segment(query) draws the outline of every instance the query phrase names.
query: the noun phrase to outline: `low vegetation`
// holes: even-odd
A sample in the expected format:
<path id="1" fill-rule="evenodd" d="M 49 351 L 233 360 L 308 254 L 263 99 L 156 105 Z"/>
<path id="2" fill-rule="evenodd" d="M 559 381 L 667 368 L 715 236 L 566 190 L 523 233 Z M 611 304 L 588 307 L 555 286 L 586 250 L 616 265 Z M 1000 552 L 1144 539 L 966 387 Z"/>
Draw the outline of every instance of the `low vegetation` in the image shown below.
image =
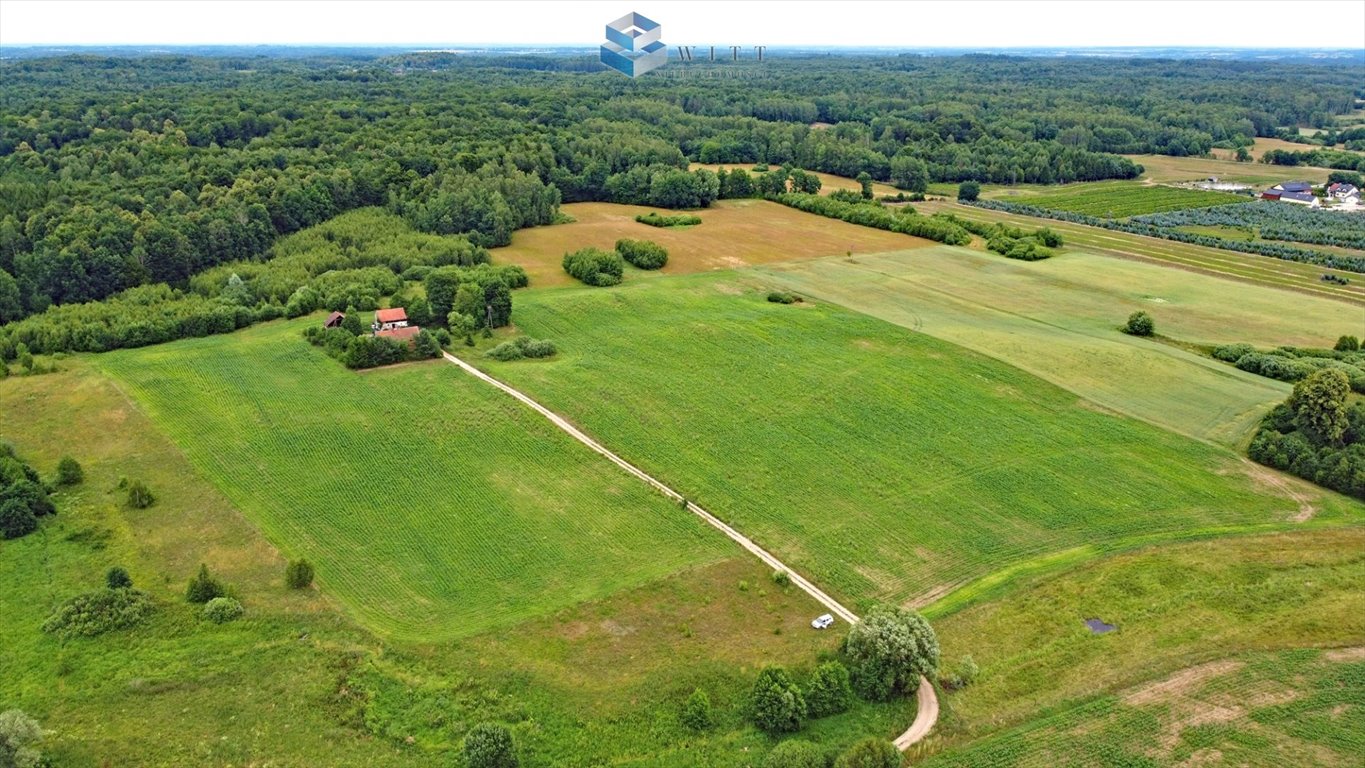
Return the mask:
<path id="1" fill-rule="evenodd" d="M 557 350 L 553 342 L 546 340 L 538 340 L 525 336 L 521 336 L 512 340 L 500 343 L 492 348 L 485 354 L 489 357 L 500 361 L 508 361 L 526 358 L 535 359 L 546 358 L 554 356 Z"/>
<path id="2" fill-rule="evenodd" d="M 794 293 L 787 291 L 770 291 L 767 295 L 767 301 L 774 303 L 784 304 L 788 305 L 803 302 L 802 297 Z"/>
<path id="3" fill-rule="evenodd" d="M 1230 363 L 1242 370 L 1282 381 L 1297 382 L 1317 371 L 1327 369 L 1337 370 L 1346 375 L 1350 389 L 1365 395 L 1365 352 L 1357 348 L 1329 349 L 1283 346 L 1268 350 L 1258 350 L 1252 345 L 1243 342 L 1215 346 L 1211 352 L 1214 358 Z"/>
<path id="4" fill-rule="evenodd" d="M 223 624 L 234 620 L 244 615 L 245 609 L 239 601 L 231 597 L 221 596 L 212 598 L 205 603 L 202 613 L 203 618 L 215 624 Z"/>
<path id="5" fill-rule="evenodd" d="M 91 637 L 135 626 L 145 621 L 155 608 L 152 598 L 145 592 L 130 587 L 120 588 L 105 588 L 76 595 L 60 605 L 42 625 L 42 631 L 64 638 Z"/>
<path id="6" fill-rule="evenodd" d="M 702 223 L 701 217 L 689 214 L 662 215 L 656 212 L 637 215 L 634 221 L 656 227 L 664 228 L 696 226 Z"/>
<path id="7" fill-rule="evenodd" d="M 1242 204 L 1193 209 L 1136 217 L 1135 221 L 1164 229 L 1194 226 L 1226 227 L 1240 230 L 1256 238 L 1365 250 L 1365 216 L 1355 216 L 1334 211 L 1269 201 L 1257 201 Z"/>
<path id="8" fill-rule="evenodd" d="M 905 234 L 954 245 L 964 245 L 970 242 L 970 235 L 961 226 L 939 219 L 917 215 L 913 208 L 906 206 L 894 211 L 876 202 L 863 200 L 855 203 L 818 195 L 792 192 L 776 196 L 776 201 L 799 210 L 864 226 Z"/>

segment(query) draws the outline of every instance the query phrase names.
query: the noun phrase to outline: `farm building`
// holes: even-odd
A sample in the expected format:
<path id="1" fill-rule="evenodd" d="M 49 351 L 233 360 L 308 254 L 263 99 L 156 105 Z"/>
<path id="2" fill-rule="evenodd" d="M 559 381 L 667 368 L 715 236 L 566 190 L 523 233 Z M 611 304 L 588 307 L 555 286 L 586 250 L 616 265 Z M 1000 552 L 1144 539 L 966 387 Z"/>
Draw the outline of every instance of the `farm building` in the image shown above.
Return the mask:
<path id="1" fill-rule="evenodd" d="M 345 314 L 338 311 L 332 311 L 324 321 L 323 328 L 333 328 L 340 327 L 345 318 Z"/>
<path id="2" fill-rule="evenodd" d="M 1329 197 L 1344 201 L 1351 200 L 1359 201 L 1360 197 L 1360 190 L 1352 184 L 1344 183 L 1332 183 L 1326 190 Z"/>
<path id="3" fill-rule="evenodd" d="M 381 309 L 377 310 L 372 328 L 376 332 L 408 327 L 408 319 L 404 308 L 399 308 Z"/>
<path id="4" fill-rule="evenodd" d="M 1261 199 L 1294 203 L 1316 207 L 1320 207 L 1320 201 L 1312 194 L 1312 186 L 1309 182 L 1293 181 L 1279 183 L 1260 194 Z"/>
<path id="5" fill-rule="evenodd" d="M 1312 194 L 1307 192 L 1298 192 L 1288 191 L 1282 193 L 1278 199 L 1282 202 L 1286 202 L 1310 206 L 1311 207 L 1320 207 L 1320 200 Z"/>
<path id="6" fill-rule="evenodd" d="M 390 329 L 376 331 L 375 336 L 382 337 L 405 342 L 410 346 L 414 345 L 417 337 L 421 330 L 419 326 L 413 326 L 403 325 L 403 326 Z"/>

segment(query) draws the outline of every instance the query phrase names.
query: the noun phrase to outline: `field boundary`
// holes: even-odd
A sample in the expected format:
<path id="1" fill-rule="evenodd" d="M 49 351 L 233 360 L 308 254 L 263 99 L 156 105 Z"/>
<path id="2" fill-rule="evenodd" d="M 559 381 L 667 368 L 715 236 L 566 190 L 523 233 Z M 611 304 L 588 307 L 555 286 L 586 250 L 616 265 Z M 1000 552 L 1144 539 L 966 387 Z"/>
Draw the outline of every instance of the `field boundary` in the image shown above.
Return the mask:
<path id="1" fill-rule="evenodd" d="M 670 487 L 619 456 L 574 426 L 565 419 L 520 391 L 480 370 L 448 352 L 442 351 L 443 358 L 476 378 L 497 388 L 531 408 L 578 441 L 687 509 L 775 570 L 786 573 L 793 583 L 840 618 L 851 625 L 859 622 L 859 617 L 801 575 L 738 531 Z M 915 719 L 906 731 L 894 740 L 895 747 L 903 751 L 924 738 L 936 723 L 939 710 L 936 693 L 930 681 L 921 675 L 919 690 L 916 695 L 917 710 Z"/>

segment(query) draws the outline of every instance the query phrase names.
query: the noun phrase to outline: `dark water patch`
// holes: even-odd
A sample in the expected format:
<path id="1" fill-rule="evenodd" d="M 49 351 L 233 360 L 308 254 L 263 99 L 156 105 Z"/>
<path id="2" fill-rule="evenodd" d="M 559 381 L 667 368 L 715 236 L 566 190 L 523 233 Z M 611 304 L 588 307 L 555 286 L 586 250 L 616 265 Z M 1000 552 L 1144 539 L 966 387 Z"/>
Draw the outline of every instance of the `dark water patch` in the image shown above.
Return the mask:
<path id="1" fill-rule="evenodd" d="M 1115 625 L 1109 624 L 1097 618 L 1090 618 L 1083 621 L 1093 634 L 1104 634 L 1113 631 L 1117 628 Z"/>

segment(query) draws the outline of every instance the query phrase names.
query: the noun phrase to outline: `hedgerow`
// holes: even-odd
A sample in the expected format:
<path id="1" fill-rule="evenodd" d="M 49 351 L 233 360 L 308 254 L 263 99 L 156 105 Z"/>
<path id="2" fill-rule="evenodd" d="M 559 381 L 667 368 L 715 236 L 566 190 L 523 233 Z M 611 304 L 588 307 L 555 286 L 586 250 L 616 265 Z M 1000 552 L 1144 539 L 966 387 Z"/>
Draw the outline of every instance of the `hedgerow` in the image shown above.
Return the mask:
<path id="1" fill-rule="evenodd" d="M 1355 350 L 1342 350 L 1285 346 L 1263 351 L 1255 349 L 1251 344 L 1235 343 L 1217 346 L 1212 351 L 1212 356 L 1221 361 L 1232 363 L 1239 369 L 1274 379 L 1290 382 L 1300 381 L 1316 371 L 1326 369 L 1336 369 L 1345 374 L 1351 389 L 1365 395 L 1365 351 Z"/>
<path id="2" fill-rule="evenodd" d="M 512 340 L 498 344 L 487 352 L 487 356 L 500 361 L 508 361 L 526 358 L 543 358 L 553 356 L 557 351 L 554 344 L 547 340 L 538 340 L 523 336 Z"/>
<path id="3" fill-rule="evenodd" d="M 616 252 L 627 262 L 640 269 L 650 270 L 662 268 L 667 262 L 668 255 L 666 249 L 659 245 L 650 241 L 619 239 L 615 245 Z"/>
<path id="4" fill-rule="evenodd" d="M 940 218 L 919 216 L 912 208 L 904 207 L 898 214 L 876 202 L 849 203 L 814 194 L 794 193 L 784 193 L 773 198 L 778 202 L 800 210 L 865 226 L 921 237 L 951 245 L 964 245 L 970 243 L 970 234 L 958 224 Z"/>
<path id="5" fill-rule="evenodd" d="M 646 214 L 636 215 L 635 221 L 652 226 L 662 228 L 669 227 L 692 226 L 701 224 L 702 220 L 699 216 L 687 214 L 663 215 L 656 212 Z"/>

